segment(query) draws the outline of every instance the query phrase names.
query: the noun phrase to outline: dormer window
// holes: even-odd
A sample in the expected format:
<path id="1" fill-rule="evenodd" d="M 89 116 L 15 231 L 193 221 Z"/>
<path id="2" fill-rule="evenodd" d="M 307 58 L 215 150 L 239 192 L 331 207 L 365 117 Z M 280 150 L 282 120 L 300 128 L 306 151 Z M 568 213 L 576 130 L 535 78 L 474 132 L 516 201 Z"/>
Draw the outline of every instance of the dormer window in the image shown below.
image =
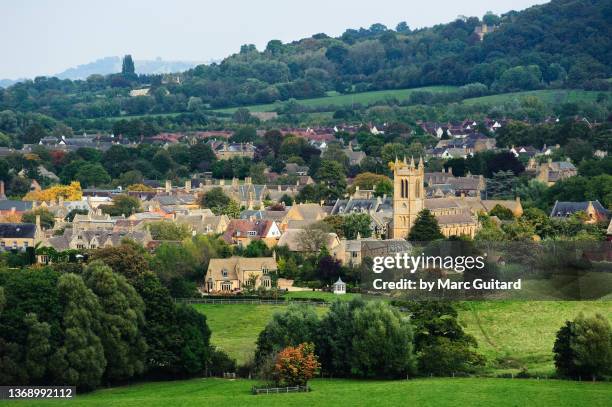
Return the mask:
<path id="1" fill-rule="evenodd" d="M 257 235 L 257 232 L 255 231 L 248 231 L 248 236 L 252 237 Z"/>
<path id="2" fill-rule="evenodd" d="M 262 270 L 263 275 L 268 275 L 269 273 L 269 269 L 267 267 L 263 267 Z"/>
<path id="3" fill-rule="evenodd" d="M 229 277 L 228 276 L 228 274 L 227 270 L 222 270 L 222 276 L 225 278 Z"/>

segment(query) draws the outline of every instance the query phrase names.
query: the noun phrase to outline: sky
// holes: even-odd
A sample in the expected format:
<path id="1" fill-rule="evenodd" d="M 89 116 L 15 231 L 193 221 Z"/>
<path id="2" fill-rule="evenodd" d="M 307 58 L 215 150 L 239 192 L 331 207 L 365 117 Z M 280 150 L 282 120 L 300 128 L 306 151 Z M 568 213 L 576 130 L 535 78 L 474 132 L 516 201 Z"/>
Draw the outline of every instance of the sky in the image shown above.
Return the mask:
<path id="1" fill-rule="evenodd" d="M 331 36 L 338 36 L 347 28 L 369 27 L 372 23 L 382 23 L 393 29 L 399 21 L 406 21 L 412 29 L 453 21 L 459 15 L 482 17 L 487 10 L 498 14 L 547 2 L 543 0 L 432 0 L 423 1 L 405 0 L 300 0 L 223 0 L 219 1 L 193 0 L 0 0 L 0 78 L 13 79 L 55 74 L 69 68 L 108 56 L 121 56 L 129 53 L 137 60 L 161 58 L 168 60 L 203 61 L 222 58 L 238 51 L 241 44 L 252 43 L 262 50 L 271 38 L 289 42 L 323 32 Z"/>

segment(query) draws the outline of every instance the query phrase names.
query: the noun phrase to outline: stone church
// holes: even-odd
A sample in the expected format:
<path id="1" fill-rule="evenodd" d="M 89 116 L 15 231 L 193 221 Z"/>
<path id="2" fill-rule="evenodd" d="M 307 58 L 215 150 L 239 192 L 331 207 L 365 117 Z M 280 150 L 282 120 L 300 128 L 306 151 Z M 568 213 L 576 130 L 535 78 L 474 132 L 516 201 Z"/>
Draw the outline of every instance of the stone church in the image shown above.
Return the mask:
<path id="1" fill-rule="evenodd" d="M 479 225 L 477 218 L 478 208 L 488 212 L 486 208 L 482 207 L 482 201 L 478 198 L 455 197 L 449 198 L 427 198 L 424 184 L 425 176 L 423 158 L 419 160 L 417 165 L 412 157 L 408 163 L 405 157 L 403 161 L 397 159 L 393 164 L 394 182 L 392 231 L 391 238 L 406 238 L 420 211 L 424 209 L 429 209 L 438 221 L 441 231 L 445 237 L 463 235 L 474 237 Z"/>

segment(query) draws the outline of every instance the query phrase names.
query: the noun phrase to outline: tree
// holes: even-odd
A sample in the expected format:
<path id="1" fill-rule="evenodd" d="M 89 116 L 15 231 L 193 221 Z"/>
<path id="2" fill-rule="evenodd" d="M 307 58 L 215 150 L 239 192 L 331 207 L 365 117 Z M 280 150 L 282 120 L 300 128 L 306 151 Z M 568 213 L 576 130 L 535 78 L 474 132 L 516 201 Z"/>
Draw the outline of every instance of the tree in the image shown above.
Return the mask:
<path id="1" fill-rule="evenodd" d="M 108 247 L 97 249 L 91 252 L 90 257 L 90 261 L 100 260 L 112 268 L 113 271 L 127 278 L 130 283 L 136 286 L 136 282 L 149 270 L 149 263 L 142 248 L 137 248 L 134 244 L 125 244 L 115 247 Z"/>
<path id="2" fill-rule="evenodd" d="M 49 361 L 52 351 L 52 347 L 50 342 L 51 330 L 50 324 L 46 322 L 40 322 L 35 313 L 29 313 L 24 317 L 24 321 L 27 326 L 28 332 L 25 347 L 25 353 L 26 355 L 25 364 L 29 377 L 30 382 L 35 383 L 44 378 L 49 367 Z"/>
<path id="3" fill-rule="evenodd" d="M 287 346 L 296 346 L 302 343 L 314 342 L 319 323 L 319 319 L 317 314 L 311 306 L 297 305 L 292 304 L 282 313 L 277 313 L 273 315 L 272 319 L 258 336 L 255 357 L 255 362 L 256 366 L 262 366 L 266 360 Z"/>
<path id="4" fill-rule="evenodd" d="M 21 219 L 23 223 L 29 223 L 36 224 L 36 217 L 40 216 L 41 227 L 45 229 L 49 229 L 53 228 L 55 222 L 55 218 L 53 214 L 48 210 L 44 208 L 39 208 L 29 211 L 23 214 Z"/>
<path id="5" fill-rule="evenodd" d="M 169 152 L 161 148 L 154 156 L 152 161 L 153 167 L 163 175 L 173 168 L 175 164 L 170 155 Z"/>
<path id="6" fill-rule="evenodd" d="M 509 209 L 499 204 L 496 204 L 491 210 L 489 213 L 490 216 L 495 216 L 501 220 L 511 220 L 515 217 L 514 216 L 513 212 Z"/>
<path id="7" fill-rule="evenodd" d="M 79 167 L 79 168 L 75 175 L 75 179 L 80 182 L 80 184 L 86 187 L 92 187 L 104 185 L 109 183 L 111 179 L 109 175 L 103 166 L 99 163 L 86 163 Z"/>
<path id="8" fill-rule="evenodd" d="M 241 143 L 245 143 L 254 142 L 257 136 L 255 127 L 249 126 L 244 126 L 235 131 L 231 138 L 231 142 Z"/>
<path id="9" fill-rule="evenodd" d="M 407 241 L 426 242 L 444 238 L 443 234 L 442 234 L 435 216 L 427 209 L 423 209 L 418 215 L 407 237 Z"/>
<path id="10" fill-rule="evenodd" d="M 204 143 L 198 143 L 190 147 L 189 152 L 189 160 L 190 166 L 192 170 L 208 170 L 211 168 L 211 164 L 216 161 L 216 157 L 214 153 L 209 145 Z"/>
<path id="11" fill-rule="evenodd" d="M 74 274 L 69 273 L 61 276 L 58 282 L 58 292 L 60 301 L 63 305 L 63 313 L 62 324 L 64 328 L 64 337 L 61 345 L 55 351 L 50 360 L 50 368 L 57 382 L 75 386 L 86 389 L 92 389 L 100 384 L 107 363 L 102 342 L 99 335 L 101 328 L 98 318 L 101 308 L 97 298 L 93 292 L 87 288 L 82 278 Z"/>
<path id="12" fill-rule="evenodd" d="M 612 329 L 607 319 L 599 313 L 592 317 L 586 317 L 581 314 L 573 321 L 568 321 L 557 333 L 557 337 L 553 349 L 556 369 L 561 376 L 577 379 L 584 378 L 590 378 L 594 379 L 605 377 L 612 373 Z"/>
<path id="13" fill-rule="evenodd" d="M 127 217 L 139 211 L 140 209 L 140 201 L 137 197 L 133 197 L 129 195 L 125 194 L 120 194 L 113 197 L 112 205 L 102 205 L 100 206 L 103 212 L 108 214 L 112 216 L 122 216 L 122 215 Z"/>
<path id="14" fill-rule="evenodd" d="M 274 373 L 277 385 L 294 386 L 306 386 L 308 381 L 316 375 L 320 369 L 320 365 L 314 353 L 314 345 L 311 343 L 302 343 L 295 347 L 289 346 L 280 351 L 276 358 Z"/>
<path id="15" fill-rule="evenodd" d="M 413 349 L 413 332 L 408 318 L 403 317 L 398 310 L 394 309 L 382 301 L 368 301 L 365 306 L 355 310 L 352 322 L 354 326 L 354 336 L 352 340 L 352 351 L 350 357 L 352 375 L 363 378 L 402 378 L 416 371 L 416 360 Z"/>
<path id="16" fill-rule="evenodd" d="M 231 198 L 224 193 L 222 188 L 216 187 L 203 194 L 200 202 L 200 206 L 204 208 L 208 208 L 212 210 L 217 216 L 223 213 L 223 208 L 230 204 Z"/>
<path id="17" fill-rule="evenodd" d="M 299 232 L 299 240 L 300 250 L 305 252 L 314 253 L 319 252 L 322 248 L 326 247 L 329 236 L 329 227 L 322 223 L 315 223 L 305 227 L 302 231 Z"/>
<path id="18" fill-rule="evenodd" d="M 124 56 L 122 63 L 122 75 L 129 77 L 133 77 L 135 74 L 135 68 L 133 60 L 131 55 L 128 54 Z"/>
<path id="19" fill-rule="evenodd" d="M 372 232 L 371 226 L 372 220 L 369 214 L 365 213 L 357 213 L 355 214 L 350 214 L 343 217 L 343 225 L 342 223 L 343 235 L 348 239 L 355 239 L 359 236 L 360 237 L 367 238 L 371 236 Z"/>
<path id="20" fill-rule="evenodd" d="M 160 222 L 154 222 L 149 224 L 148 227 L 154 240 L 160 240 L 181 241 L 185 239 L 191 235 L 188 225 L 176 223 L 172 222 L 162 221 Z"/>
<path id="21" fill-rule="evenodd" d="M 322 160 L 316 175 L 317 180 L 327 185 L 333 192 L 336 197 L 342 195 L 346 187 L 346 176 L 345 169 L 339 162 L 330 160 Z"/>
<path id="22" fill-rule="evenodd" d="M 145 358 L 147 346 L 142 334 L 145 325 L 144 312 L 144 303 L 136 291 L 127 281 L 125 277 L 113 272 L 111 268 L 100 261 L 94 261 L 84 268 L 83 276 L 85 283 L 98 298 L 101 308 L 97 317 L 100 321 L 100 330 L 99 334 L 104 350 L 104 354 L 107 364 L 104 376 L 108 381 L 121 381 L 143 373 L 145 366 Z"/>
<path id="23" fill-rule="evenodd" d="M 271 252 L 263 240 L 257 239 L 259 240 L 254 240 L 250 242 L 246 248 L 243 253 L 245 257 L 264 257 L 269 256 Z"/>
<path id="24" fill-rule="evenodd" d="M 470 335 L 465 333 L 458 320 L 458 313 L 451 303 L 440 301 L 412 301 L 407 304 L 401 304 L 410 310 L 412 322 L 414 326 L 415 336 L 414 340 L 415 348 L 418 358 L 419 372 L 423 374 L 450 375 L 456 372 L 473 372 L 480 366 L 484 364 L 484 358 L 476 353 L 474 349 L 477 345 L 476 340 Z"/>

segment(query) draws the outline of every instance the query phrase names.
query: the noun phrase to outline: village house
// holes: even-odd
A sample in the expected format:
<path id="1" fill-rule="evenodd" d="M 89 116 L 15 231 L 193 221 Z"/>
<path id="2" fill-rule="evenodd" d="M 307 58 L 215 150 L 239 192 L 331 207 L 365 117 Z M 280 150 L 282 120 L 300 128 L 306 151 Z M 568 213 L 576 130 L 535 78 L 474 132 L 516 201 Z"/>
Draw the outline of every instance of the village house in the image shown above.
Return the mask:
<path id="1" fill-rule="evenodd" d="M 72 228 L 67 228 L 62 236 L 54 236 L 47 239 L 42 246 L 51 247 L 58 251 L 73 250 L 81 250 L 120 246 L 125 239 L 133 240 L 145 246 L 152 240 L 150 233 L 147 229 L 139 231 L 121 231 L 121 232 L 109 230 L 76 230 Z"/>
<path id="2" fill-rule="evenodd" d="M 286 246 L 290 251 L 307 254 L 311 254 L 313 248 L 308 246 L 304 241 L 303 237 L 303 233 L 308 233 L 303 229 L 286 229 L 283 233 L 278 242 L 278 246 Z M 344 250 L 340 240 L 335 233 L 330 232 L 326 234 L 323 244 L 331 256 L 341 261 L 344 255 Z"/>
<path id="3" fill-rule="evenodd" d="M 292 205 L 279 225 L 280 229 L 284 231 L 289 228 L 294 229 L 303 228 L 311 224 L 321 220 L 328 216 L 331 210 L 331 207 L 327 207 L 319 204 L 309 203 L 301 203 Z"/>
<path id="4" fill-rule="evenodd" d="M 251 143 L 229 143 L 226 141 L 220 141 L 212 140 L 208 143 L 218 159 L 221 160 L 226 160 L 234 158 L 253 158 L 255 154 L 256 147 Z"/>
<path id="5" fill-rule="evenodd" d="M 246 287 L 256 289 L 260 287 L 272 288 L 272 275 L 277 272 L 277 264 L 274 257 L 254 258 L 249 258 L 233 256 L 226 259 L 211 259 L 205 276 L 203 291 L 207 293 L 235 293 L 244 290 Z"/>
<path id="6" fill-rule="evenodd" d="M 536 167 L 536 179 L 550 186 L 554 185 L 558 181 L 566 179 L 577 175 L 577 169 L 569 160 L 554 162 L 551 159 L 544 163 L 540 164 Z"/>
<path id="7" fill-rule="evenodd" d="M 581 212 L 585 214 L 587 218 L 586 223 L 594 223 L 606 221 L 611 212 L 604 208 L 602 204 L 597 200 L 593 201 L 569 202 L 556 201 L 551 211 L 550 218 L 567 218 L 579 212 Z"/>
<path id="8" fill-rule="evenodd" d="M 254 221 L 238 219 L 231 219 L 222 237 L 225 242 L 231 245 L 237 245 L 241 247 L 245 247 L 254 240 L 261 240 L 270 248 L 276 245 L 281 236 L 281 232 L 276 222 L 267 220 L 258 221 Z"/>
<path id="9" fill-rule="evenodd" d="M 341 241 L 342 253 L 339 258 L 343 265 L 355 267 L 359 266 L 367 256 L 371 258 L 378 256 L 393 256 L 398 253 L 409 253 L 413 247 L 406 239 L 392 239 L 382 240 L 374 238 L 362 238 L 358 235 L 357 239 L 349 240 L 343 238 Z"/>
<path id="10" fill-rule="evenodd" d="M 26 223 L 0 223 L 0 250 L 24 250 L 30 247 L 34 247 L 39 243 L 44 240 L 44 234 L 40 224 L 40 216 L 36 216 L 36 224 Z"/>
<path id="11" fill-rule="evenodd" d="M 191 211 L 186 214 L 177 214 L 174 221 L 178 224 L 183 224 L 188 226 L 193 233 L 205 234 L 209 235 L 214 234 L 223 234 L 227 229 L 231 219 L 226 215 L 214 215 L 210 209 L 201 209 L 203 210 Z"/>

